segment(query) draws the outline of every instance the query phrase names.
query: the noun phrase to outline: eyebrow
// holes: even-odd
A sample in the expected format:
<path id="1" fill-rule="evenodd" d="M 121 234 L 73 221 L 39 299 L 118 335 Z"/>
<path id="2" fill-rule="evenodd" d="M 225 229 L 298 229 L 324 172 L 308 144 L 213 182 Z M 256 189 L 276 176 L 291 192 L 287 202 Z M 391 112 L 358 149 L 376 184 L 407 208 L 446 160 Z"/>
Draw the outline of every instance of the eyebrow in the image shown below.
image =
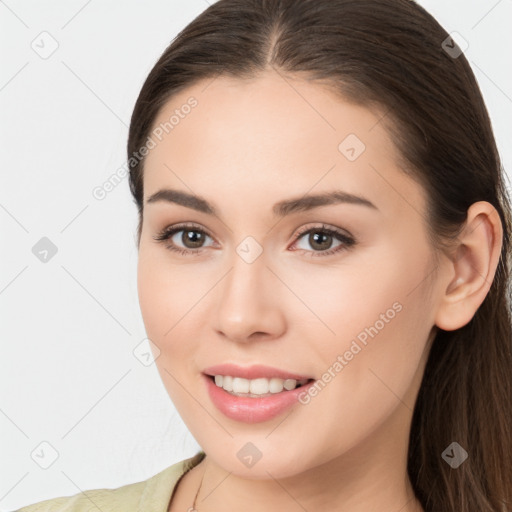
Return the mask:
<path id="1" fill-rule="evenodd" d="M 323 206 L 345 203 L 365 206 L 377 210 L 379 210 L 372 202 L 365 198 L 339 190 L 332 191 L 311 195 L 305 195 L 301 197 L 281 201 L 275 204 L 272 209 L 274 216 L 283 217 L 294 213 L 306 211 Z M 173 189 L 162 189 L 151 195 L 146 201 L 146 204 L 160 202 L 162 201 L 177 204 L 207 214 L 218 216 L 218 212 L 216 208 L 204 198 L 187 192 Z"/>

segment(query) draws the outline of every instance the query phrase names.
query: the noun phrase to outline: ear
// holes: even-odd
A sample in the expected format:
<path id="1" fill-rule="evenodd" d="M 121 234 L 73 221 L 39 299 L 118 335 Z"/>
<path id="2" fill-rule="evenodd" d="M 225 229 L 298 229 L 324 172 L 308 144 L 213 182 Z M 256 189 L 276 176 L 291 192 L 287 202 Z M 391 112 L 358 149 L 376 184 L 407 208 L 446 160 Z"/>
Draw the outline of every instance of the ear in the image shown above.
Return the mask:
<path id="1" fill-rule="evenodd" d="M 447 331 L 458 329 L 469 323 L 484 300 L 492 284 L 500 257 L 503 237 L 503 232 L 501 220 L 497 211 L 490 203 L 483 201 L 475 202 L 468 210 L 467 217 L 464 229 L 457 239 L 458 243 L 455 248 L 453 260 L 450 260 L 445 291 L 441 298 L 435 320 L 435 324 L 440 328 Z"/>

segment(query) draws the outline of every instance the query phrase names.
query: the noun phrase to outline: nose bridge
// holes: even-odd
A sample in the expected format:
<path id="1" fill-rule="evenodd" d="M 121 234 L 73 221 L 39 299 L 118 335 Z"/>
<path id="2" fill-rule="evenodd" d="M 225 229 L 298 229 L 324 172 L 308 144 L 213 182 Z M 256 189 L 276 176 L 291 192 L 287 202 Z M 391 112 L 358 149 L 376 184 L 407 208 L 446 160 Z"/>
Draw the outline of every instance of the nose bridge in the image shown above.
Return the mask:
<path id="1" fill-rule="evenodd" d="M 244 308 L 248 306 L 253 310 L 259 308 L 258 304 L 265 301 L 265 280 L 268 280 L 270 273 L 266 267 L 266 262 L 262 252 L 258 255 L 255 254 L 255 249 L 242 242 L 236 249 L 231 259 L 231 270 L 224 281 L 222 294 L 221 305 L 225 305 L 234 311 L 238 308 Z M 247 310 L 244 314 L 248 314 Z"/>
<path id="2" fill-rule="evenodd" d="M 275 334 L 282 326 L 282 318 L 274 288 L 276 284 L 270 282 L 276 279 L 267 267 L 267 260 L 260 244 L 249 236 L 236 247 L 230 262 L 230 271 L 222 282 L 222 286 L 218 307 L 218 329 L 228 337 L 242 342 L 255 332 Z"/>

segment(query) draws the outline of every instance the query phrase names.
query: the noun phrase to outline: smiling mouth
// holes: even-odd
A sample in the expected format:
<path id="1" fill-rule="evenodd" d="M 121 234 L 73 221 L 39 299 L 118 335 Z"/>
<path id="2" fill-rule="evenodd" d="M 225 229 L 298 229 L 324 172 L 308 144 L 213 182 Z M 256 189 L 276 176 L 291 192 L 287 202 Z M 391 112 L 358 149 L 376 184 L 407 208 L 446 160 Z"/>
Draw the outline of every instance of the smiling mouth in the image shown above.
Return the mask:
<path id="1" fill-rule="evenodd" d="M 306 385 L 315 379 L 283 379 L 275 377 L 271 378 L 264 378 L 248 379 L 239 377 L 235 377 L 227 375 L 206 375 L 214 384 L 225 391 L 234 396 L 245 397 L 260 398 L 285 393 Z"/>

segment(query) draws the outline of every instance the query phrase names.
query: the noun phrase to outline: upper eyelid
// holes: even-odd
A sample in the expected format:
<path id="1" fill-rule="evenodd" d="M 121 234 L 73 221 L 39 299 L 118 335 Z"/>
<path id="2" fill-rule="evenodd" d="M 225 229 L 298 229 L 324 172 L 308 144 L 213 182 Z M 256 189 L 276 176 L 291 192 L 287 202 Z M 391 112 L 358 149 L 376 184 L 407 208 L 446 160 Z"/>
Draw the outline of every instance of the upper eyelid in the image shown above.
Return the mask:
<path id="1" fill-rule="evenodd" d="M 155 240 L 158 241 L 170 239 L 175 235 L 181 231 L 193 231 L 193 230 L 201 232 L 213 240 L 215 240 L 208 230 L 201 226 L 194 223 L 179 223 L 166 226 L 151 237 Z"/>
<path id="2" fill-rule="evenodd" d="M 355 237 L 345 229 L 332 226 L 324 222 L 319 225 L 309 225 L 303 226 L 297 230 L 294 231 L 293 244 L 296 244 L 300 238 L 309 232 L 315 230 L 332 232 L 334 235 L 355 241 Z M 211 235 L 209 231 L 201 225 L 193 222 L 185 222 L 183 223 L 172 224 L 163 228 L 158 234 L 158 236 L 164 236 L 167 234 L 169 239 L 170 238 L 181 231 L 191 230 L 196 230 L 205 234 L 215 241 L 215 237 Z M 189 250 L 194 251 L 194 249 L 190 249 Z"/>
<path id="3" fill-rule="evenodd" d="M 323 231 L 328 231 L 333 232 L 336 234 L 343 235 L 347 237 L 353 238 L 353 236 L 345 229 L 332 226 L 326 223 L 321 223 L 321 225 L 300 227 L 296 234 L 297 236 L 302 235 L 314 230 Z"/>

